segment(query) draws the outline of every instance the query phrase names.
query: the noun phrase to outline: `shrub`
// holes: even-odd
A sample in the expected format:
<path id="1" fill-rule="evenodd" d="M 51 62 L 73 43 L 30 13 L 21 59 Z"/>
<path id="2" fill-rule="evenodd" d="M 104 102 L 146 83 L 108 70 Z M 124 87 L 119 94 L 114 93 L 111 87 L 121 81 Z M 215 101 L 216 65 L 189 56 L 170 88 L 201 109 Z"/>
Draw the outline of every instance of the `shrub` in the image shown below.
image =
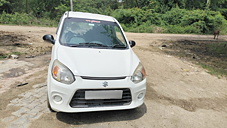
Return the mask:
<path id="1" fill-rule="evenodd" d="M 187 13 L 188 12 L 184 9 L 174 8 L 164 14 L 162 15 L 162 19 L 165 23 L 165 25 L 179 25 L 181 22 L 182 17 L 184 17 Z"/>
<path id="2" fill-rule="evenodd" d="M 152 13 L 151 10 L 147 10 L 147 11 L 137 8 L 134 8 L 130 9 L 121 9 L 115 10 L 112 14 L 112 16 L 116 18 L 121 24 L 123 27 L 125 31 L 136 32 L 153 32 L 154 28 L 154 26 L 159 26 L 163 24 L 160 14 L 156 13 Z"/>
<path id="3" fill-rule="evenodd" d="M 143 33 L 152 33 L 153 31 L 153 27 L 149 24 L 151 23 L 147 22 L 143 24 L 138 26 L 134 26 L 130 27 L 128 31 L 130 32 Z"/>
<path id="4" fill-rule="evenodd" d="M 121 23 L 125 24 L 127 27 L 131 25 L 135 24 L 139 26 L 141 24 L 143 23 L 141 22 L 145 22 L 147 21 L 145 15 L 145 11 L 141 10 L 143 9 L 135 8 L 131 8 L 133 9 L 118 9 L 113 12 L 112 15 L 114 17 Z"/>
<path id="5" fill-rule="evenodd" d="M 199 34 L 200 32 L 196 27 L 192 26 L 186 26 L 174 25 L 170 25 L 165 27 L 165 31 L 163 32 L 167 33 L 171 33 L 184 34 L 186 33 L 191 34 Z"/>
<path id="6" fill-rule="evenodd" d="M 200 33 L 204 33 L 209 34 L 213 32 L 216 29 L 222 30 L 222 29 L 226 28 L 227 23 L 226 19 L 222 16 L 220 12 L 217 12 L 205 10 L 194 10 L 192 11 L 188 11 L 187 14 L 182 17 L 180 25 L 183 26 L 185 26 L 192 25 L 192 26 L 197 28 L 200 32 Z"/>
<path id="7" fill-rule="evenodd" d="M 34 25 L 51 26 L 56 26 L 57 24 L 57 22 L 53 20 L 41 18 L 42 19 L 39 19 L 35 17 L 25 13 L 17 13 L 17 12 L 13 14 L 9 14 L 4 12 L 0 15 L 0 21 L 1 21 L 0 23 L 3 24 L 8 24 L 25 25 Z"/>

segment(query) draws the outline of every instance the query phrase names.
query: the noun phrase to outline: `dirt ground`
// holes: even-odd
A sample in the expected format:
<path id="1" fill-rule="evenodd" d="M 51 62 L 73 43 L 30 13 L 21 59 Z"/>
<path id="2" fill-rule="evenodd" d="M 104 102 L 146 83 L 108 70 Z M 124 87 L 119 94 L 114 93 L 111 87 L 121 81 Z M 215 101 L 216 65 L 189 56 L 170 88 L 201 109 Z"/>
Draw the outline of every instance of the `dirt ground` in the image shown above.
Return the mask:
<path id="1" fill-rule="evenodd" d="M 47 109 L 46 100 L 46 82 L 47 68 L 50 58 L 50 50 L 52 45 L 42 41 L 43 34 L 55 34 L 56 28 L 38 27 L 12 26 L 6 26 L 0 25 L 0 56 L 6 57 L 12 54 L 17 54 L 20 58 L 14 59 L 9 58 L 0 60 L 0 127 L 15 128 L 73 128 L 77 127 L 88 128 L 113 128 L 117 127 L 148 128 L 183 128 L 225 128 L 227 125 L 227 81 L 226 77 L 219 77 L 211 75 L 204 69 L 199 66 L 194 64 L 191 60 L 183 57 L 176 56 L 172 53 L 179 53 L 179 49 L 171 49 L 171 55 L 166 50 L 175 43 L 179 43 L 183 40 L 187 42 L 222 42 L 227 40 L 227 36 L 220 35 L 219 40 L 213 40 L 211 35 L 186 35 L 164 34 L 130 33 L 126 33 L 129 40 L 135 40 L 137 44 L 133 49 L 140 59 L 145 67 L 147 74 L 147 91 L 144 104 L 140 107 L 132 110 L 80 113 L 75 113 L 71 114 L 65 113 L 52 113 Z M 194 61 L 204 56 L 201 55 L 197 56 L 190 54 Z M 219 61 L 226 61 L 226 56 L 224 59 Z"/>

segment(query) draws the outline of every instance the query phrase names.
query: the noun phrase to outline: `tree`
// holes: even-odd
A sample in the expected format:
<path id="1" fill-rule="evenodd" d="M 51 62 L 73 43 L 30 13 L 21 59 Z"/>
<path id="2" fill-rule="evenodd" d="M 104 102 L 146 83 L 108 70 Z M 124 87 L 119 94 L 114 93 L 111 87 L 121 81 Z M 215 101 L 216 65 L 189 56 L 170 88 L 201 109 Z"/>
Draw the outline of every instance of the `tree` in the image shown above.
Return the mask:
<path id="1" fill-rule="evenodd" d="M 211 1 L 212 0 L 207 0 L 206 7 L 208 9 L 209 9 Z"/>
<path id="2" fill-rule="evenodd" d="M 0 6 L 2 6 L 4 4 L 9 3 L 5 0 L 0 0 Z"/>

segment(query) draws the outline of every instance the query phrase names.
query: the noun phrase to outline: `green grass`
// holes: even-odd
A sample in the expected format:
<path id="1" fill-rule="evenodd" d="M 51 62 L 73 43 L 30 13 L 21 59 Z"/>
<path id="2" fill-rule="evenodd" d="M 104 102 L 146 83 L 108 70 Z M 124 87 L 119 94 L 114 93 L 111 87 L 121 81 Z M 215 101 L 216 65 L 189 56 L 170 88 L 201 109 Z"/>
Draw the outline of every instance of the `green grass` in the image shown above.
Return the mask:
<path id="1" fill-rule="evenodd" d="M 6 55 L 2 55 L 1 53 L 0 58 L 0 60 L 4 59 L 8 56 Z"/>
<path id="2" fill-rule="evenodd" d="M 0 60 L 7 58 L 8 55 L 12 55 L 12 54 L 20 56 L 18 55 L 22 55 L 22 53 L 18 52 L 13 52 L 9 54 L 0 54 Z"/>
<path id="3" fill-rule="evenodd" d="M 209 71 L 207 72 L 212 75 L 219 76 L 217 77 L 223 76 L 227 76 L 227 70 L 222 69 L 211 66 L 203 63 L 198 64 L 203 68 Z"/>
<path id="4" fill-rule="evenodd" d="M 12 52 L 11 54 L 17 55 L 21 55 L 23 53 L 17 52 Z"/>
<path id="5" fill-rule="evenodd" d="M 212 52 L 216 53 L 217 54 L 221 54 L 225 56 L 227 56 L 227 42 L 223 42 L 221 43 L 213 43 L 208 45 L 209 50 Z"/>
<path id="6" fill-rule="evenodd" d="M 210 74 L 218 76 L 227 76 L 227 60 L 226 62 L 227 58 L 227 42 L 224 42 L 220 43 L 213 43 L 208 45 L 208 49 L 206 49 L 210 52 L 214 53 L 217 57 L 221 57 L 222 58 L 222 62 L 217 62 L 211 65 L 205 64 L 199 64 L 205 69 L 207 69 Z"/>
<path id="7" fill-rule="evenodd" d="M 209 74 L 214 75 L 218 77 L 227 77 L 227 42 L 223 42 L 219 41 L 211 42 L 201 41 L 198 43 L 193 43 L 193 45 L 185 45 L 185 43 L 181 41 L 173 43 L 172 42 L 172 46 L 170 48 L 174 51 L 164 51 L 168 54 L 171 54 L 182 58 L 186 58 L 197 64 L 208 71 Z M 195 55 L 198 56 L 194 59 L 191 58 Z M 188 52 L 188 51 L 192 54 L 187 54 Z"/>

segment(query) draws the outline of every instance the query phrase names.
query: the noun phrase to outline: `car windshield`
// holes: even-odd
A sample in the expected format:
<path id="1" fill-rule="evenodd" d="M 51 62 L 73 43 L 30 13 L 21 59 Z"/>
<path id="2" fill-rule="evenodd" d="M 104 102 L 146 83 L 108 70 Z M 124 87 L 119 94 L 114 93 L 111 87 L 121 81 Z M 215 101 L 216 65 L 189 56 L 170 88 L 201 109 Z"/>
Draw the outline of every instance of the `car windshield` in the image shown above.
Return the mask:
<path id="1" fill-rule="evenodd" d="M 64 22 L 60 37 L 60 43 L 63 45 L 71 47 L 83 47 L 102 48 L 123 49 L 127 49 L 128 47 L 126 41 L 122 32 L 117 23 L 113 22 L 97 20 L 88 19 L 74 18 L 66 18 Z"/>

